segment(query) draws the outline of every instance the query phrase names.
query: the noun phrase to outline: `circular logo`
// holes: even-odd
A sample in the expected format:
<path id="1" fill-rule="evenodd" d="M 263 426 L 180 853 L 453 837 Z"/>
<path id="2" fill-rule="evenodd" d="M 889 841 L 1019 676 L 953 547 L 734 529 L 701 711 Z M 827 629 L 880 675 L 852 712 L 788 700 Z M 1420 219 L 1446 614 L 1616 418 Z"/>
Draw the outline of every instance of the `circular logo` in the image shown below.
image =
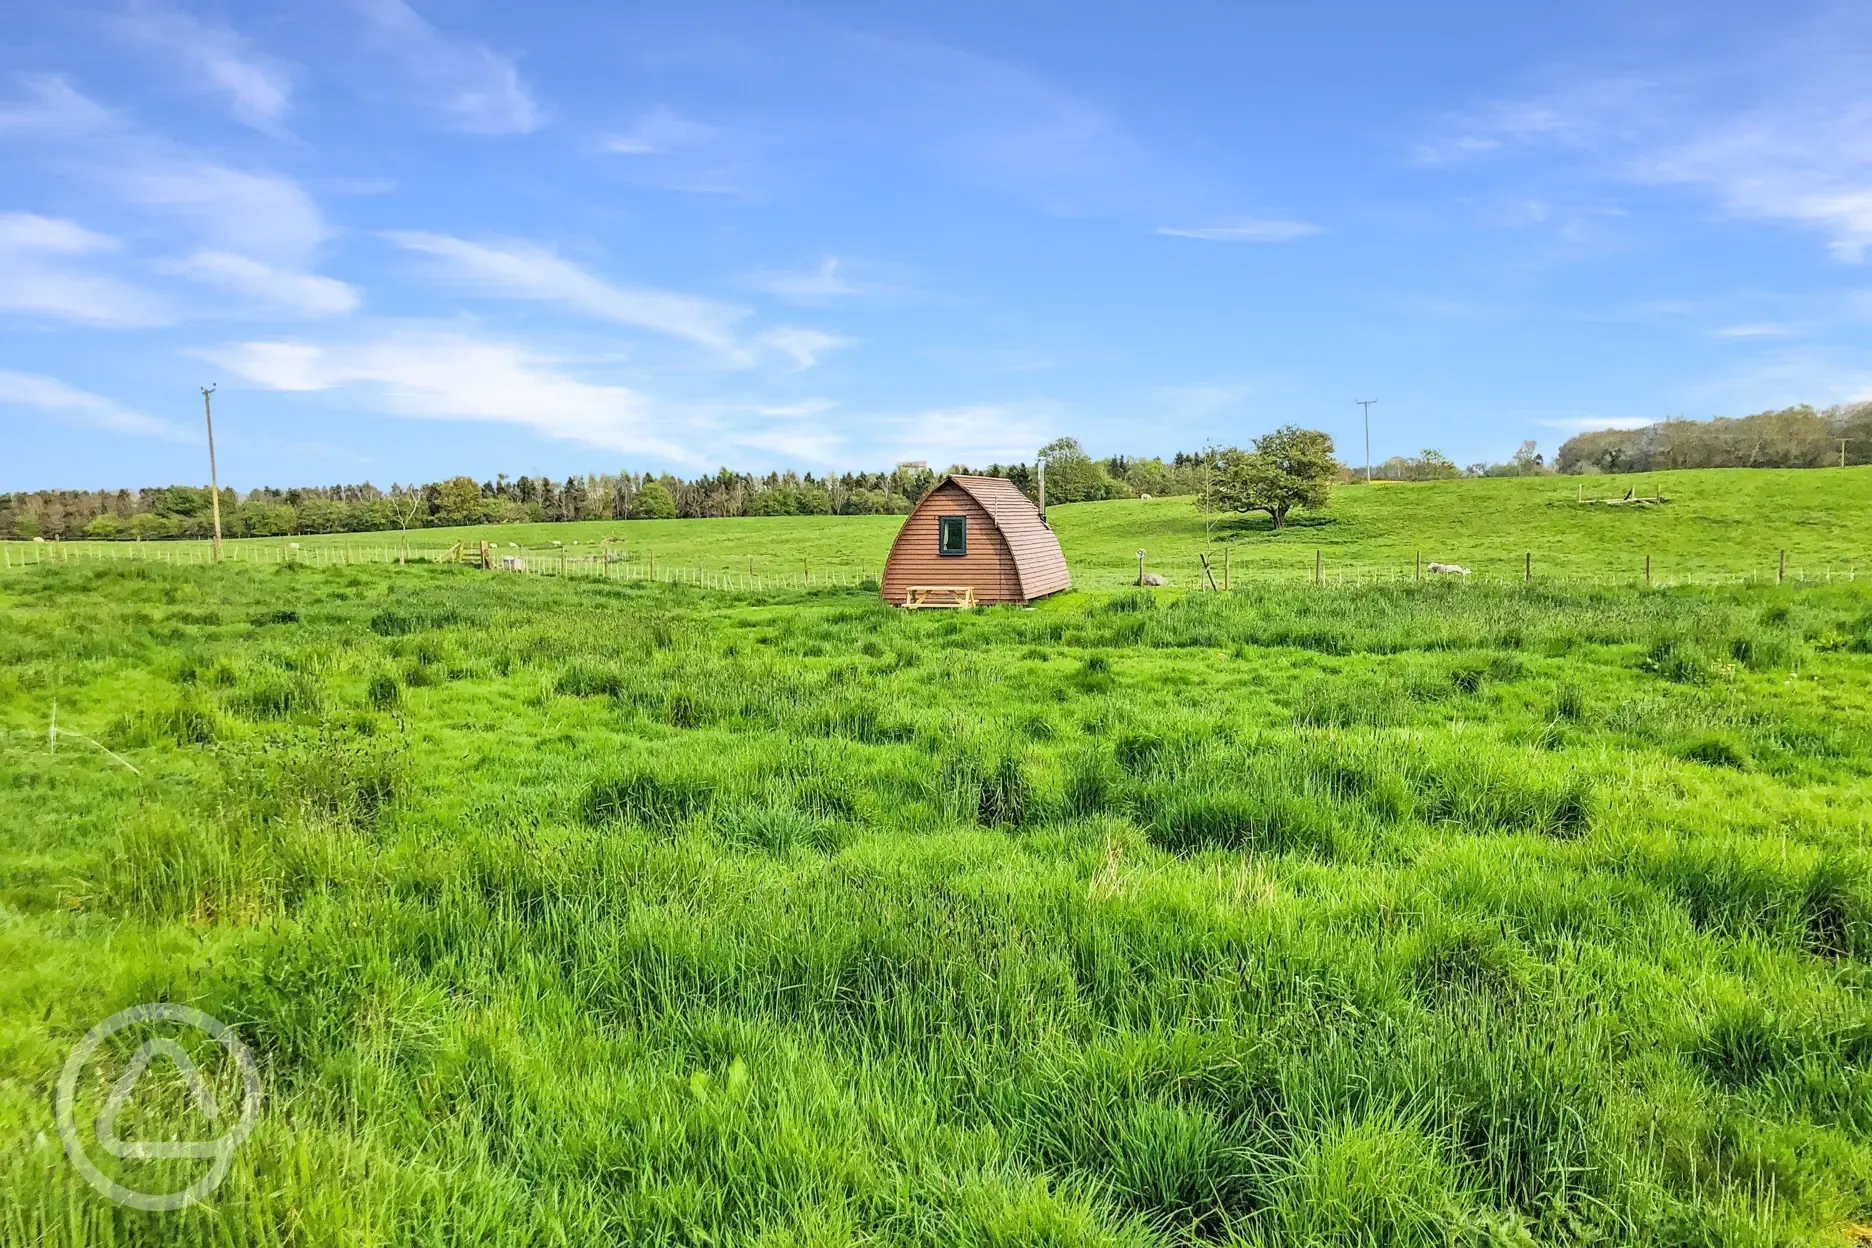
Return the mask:
<path id="1" fill-rule="evenodd" d="M 233 1153 L 256 1126 L 262 1088 L 254 1056 L 233 1030 L 203 1011 L 176 1004 L 151 1002 L 118 1012 L 96 1025 L 73 1047 L 56 1088 L 55 1115 L 66 1153 L 87 1182 L 112 1201 L 143 1211 L 177 1210 L 205 1198 L 226 1178 Z M 214 1140 L 123 1141 L 116 1122 L 137 1083 L 158 1057 L 172 1062 L 195 1109 L 210 1123 L 219 1123 L 223 1116 L 208 1082 L 183 1046 L 168 1036 L 151 1037 L 135 1050 L 117 1079 L 91 1128 L 99 1148 L 114 1157 L 131 1160 L 204 1159 L 212 1163 L 205 1173 L 180 1191 L 152 1194 L 131 1189 L 102 1173 L 89 1155 L 75 1116 L 78 1078 L 106 1039 L 126 1028 L 152 1022 L 172 1022 L 202 1031 L 221 1045 L 240 1074 L 241 1102 L 234 1124 Z"/>

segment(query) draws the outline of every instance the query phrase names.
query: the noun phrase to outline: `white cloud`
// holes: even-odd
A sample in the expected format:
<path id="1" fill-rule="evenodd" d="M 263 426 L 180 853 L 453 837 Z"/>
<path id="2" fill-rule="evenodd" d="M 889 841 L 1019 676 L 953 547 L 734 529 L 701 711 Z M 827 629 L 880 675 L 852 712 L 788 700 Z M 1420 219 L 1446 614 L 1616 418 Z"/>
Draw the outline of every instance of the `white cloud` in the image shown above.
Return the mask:
<path id="1" fill-rule="evenodd" d="M 290 104 L 291 77 L 281 64 L 253 50 L 246 40 L 228 27 L 206 24 L 187 14 L 146 3 L 136 3 L 123 20 L 126 30 L 187 69 L 186 81 L 199 82 L 224 97 L 238 121 L 266 133 L 279 134 L 279 122 Z"/>
<path id="2" fill-rule="evenodd" d="M 43 267 L 18 257 L 0 256 L 0 310 L 29 314 L 105 328 L 136 328 L 163 324 L 170 318 L 161 302 L 144 290 L 105 276 Z"/>
<path id="3" fill-rule="evenodd" d="M 1628 430 L 1640 428 L 1656 423 L 1659 418 L 1642 416 L 1626 416 L 1622 417 L 1590 417 L 1543 419 L 1532 422 L 1539 426 L 1573 433 L 1592 432 L 1606 430 Z"/>
<path id="4" fill-rule="evenodd" d="M 1157 227 L 1156 234 L 1210 241 L 1269 243 L 1287 242 L 1320 233 L 1323 227 L 1303 221 L 1278 219 L 1237 218 L 1211 226 L 1195 227 Z"/>
<path id="5" fill-rule="evenodd" d="M 176 216 L 192 224 L 211 248 L 301 261 L 330 234 L 321 209 L 300 184 L 284 175 L 235 169 L 116 118 L 58 79 L 45 79 L 35 84 L 43 106 L 14 111 L 32 115 L 21 124 L 21 135 L 72 140 L 55 148 L 60 163 L 54 166 L 56 177 L 82 176 L 102 184 L 128 203 Z M 5 131 L 9 114 L 0 108 L 0 133 Z M 56 118 L 52 121 L 31 120 L 41 114 Z"/>
<path id="6" fill-rule="evenodd" d="M 180 442 L 193 441 L 192 435 L 173 424 L 124 407 L 105 397 L 79 389 L 52 377 L 0 370 L 0 404 L 37 409 L 65 422 L 112 432 L 154 437 Z"/>
<path id="7" fill-rule="evenodd" d="M 337 279 L 274 268 L 245 256 L 225 252 L 203 251 L 162 266 L 166 271 L 245 296 L 256 303 L 299 316 L 318 318 L 346 315 L 358 307 L 362 299 L 355 288 Z"/>
<path id="8" fill-rule="evenodd" d="M 852 340 L 836 333 L 810 328 L 781 325 L 771 328 L 758 335 L 756 342 L 790 357 L 794 362 L 796 371 L 810 368 L 816 365 L 820 356 L 830 351 L 852 345 Z"/>
<path id="9" fill-rule="evenodd" d="M 1872 246 L 1872 101 L 1865 96 L 1864 14 L 1843 5 L 1811 30 L 1745 57 L 1713 65 L 1673 65 L 1666 73 L 1588 77 L 1543 94 L 1493 104 L 1454 120 L 1447 133 L 1419 147 L 1419 160 L 1433 165 L 1524 151 L 1541 157 L 1540 174 L 1555 176 L 1554 151 L 1571 152 L 1589 178 L 1628 185 L 1675 186 L 1703 193 L 1735 218 L 1791 222 L 1821 232 L 1836 258 L 1857 263 Z"/>
<path id="10" fill-rule="evenodd" d="M 865 293 L 867 288 L 854 283 L 840 273 L 841 261 L 836 257 L 828 256 L 817 269 L 804 272 L 773 271 L 756 275 L 751 284 L 757 289 L 794 303 L 809 305 L 817 305 Z"/>
<path id="11" fill-rule="evenodd" d="M 1054 437 L 1060 420 L 1052 405 L 1027 403 L 985 403 L 933 409 L 902 417 L 880 417 L 871 423 L 882 437 L 880 461 L 897 462 L 921 459 L 938 468 L 959 462 L 982 468 L 992 463 L 1031 462 L 1038 449 Z"/>
<path id="12" fill-rule="evenodd" d="M 1795 331 L 1788 326 L 1769 323 L 1754 323 L 1724 327 L 1712 331 L 1712 336 L 1727 339 L 1784 338 L 1793 336 Z"/>
<path id="13" fill-rule="evenodd" d="M 318 205 L 297 182 L 282 176 L 240 171 L 199 158 L 152 149 L 131 155 L 123 168 L 104 172 L 134 204 L 172 211 L 193 222 L 214 247 L 278 257 L 302 259 L 327 237 L 329 231 Z"/>
<path id="14" fill-rule="evenodd" d="M 721 351 L 736 352 L 732 328 L 747 310 L 700 298 L 654 290 L 624 288 L 608 283 L 544 248 L 514 240 L 498 245 L 480 244 L 449 236 L 422 232 L 395 232 L 388 236 L 403 248 L 446 262 L 440 272 L 445 279 L 472 290 L 500 296 L 550 302 L 597 317 L 680 338 Z"/>
<path id="15" fill-rule="evenodd" d="M 684 117 L 666 106 L 659 105 L 639 120 L 631 131 L 605 139 L 602 145 L 606 151 L 626 155 L 663 155 L 707 141 L 717 133 L 715 128 Z"/>
<path id="16" fill-rule="evenodd" d="M 106 328 L 128 328 L 158 324 L 168 319 L 159 301 L 147 292 L 116 279 L 71 268 L 49 259 L 109 250 L 117 241 L 69 221 L 22 213 L 0 214 L 0 309 Z"/>
<path id="17" fill-rule="evenodd" d="M 49 218 L 29 213 L 0 213 L 0 252 L 15 251 L 30 251 L 71 255 L 110 249 L 116 246 L 116 240 L 85 228 L 69 220 Z"/>
<path id="18" fill-rule="evenodd" d="M 540 126 L 545 118 L 511 59 L 479 43 L 447 34 L 430 23 L 402 0 L 356 0 L 381 49 L 394 58 L 425 96 L 425 103 L 448 119 L 455 128 L 476 134 L 527 134 Z"/>
<path id="19" fill-rule="evenodd" d="M 623 387 L 582 381 L 563 372 L 557 363 L 518 345 L 454 332 L 410 331 L 377 341 L 326 346 L 297 341 L 255 341 L 231 345 L 209 355 L 216 363 L 251 384 L 272 390 L 302 392 L 361 390 L 392 413 L 418 419 L 448 419 L 512 425 L 614 451 L 661 457 L 686 463 L 699 461 L 694 446 L 672 441 L 657 430 L 673 423 L 642 393 Z"/>
<path id="20" fill-rule="evenodd" d="M 27 79 L 29 98 L 26 102 L 0 106 L 0 134 L 42 138 L 64 138 L 92 132 L 106 127 L 113 120 L 109 112 L 69 86 L 62 77 L 42 76 Z"/>

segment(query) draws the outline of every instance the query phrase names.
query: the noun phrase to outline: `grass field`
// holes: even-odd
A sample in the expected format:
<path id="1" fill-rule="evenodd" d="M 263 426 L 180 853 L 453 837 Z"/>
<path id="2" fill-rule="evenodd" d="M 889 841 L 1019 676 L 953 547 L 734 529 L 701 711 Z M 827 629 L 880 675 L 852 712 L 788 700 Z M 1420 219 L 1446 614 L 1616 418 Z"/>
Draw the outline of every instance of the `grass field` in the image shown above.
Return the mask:
<path id="1" fill-rule="evenodd" d="M 1238 537 L 1244 556 L 1306 567 L 1328 533 L 1366 537 L 1337 549 L 1374 567 L 1417 547 L 1491 570 L 1557 516 L 1538 555 L 1610 564 L 1650 545 L 1707 570 L 1753 543 L 1801 552 L 1806 583 L 1658 588 L 1535 583 L 1267 584 L 1237 595 L 1072 593 L 1027 610 L 903 614 L 859 588 L 720 593 L 656 583 L 488 575 L 450 566 L 47 564 L 0 582 L 0 1242 L 156 1244 L 1854 1244 L 1872 1231 L 1872 585 L 1819 581 L 1813 560 L 1864 539 L 1863 472 L 1848 471 L 1739 539 L 1691 487 L 1657 511 L 1580 511 L 1554 481 L 1349 490 L 1331 527 Z M 51 1086 L 77 1037 L 112 1011 L 152 999 L 188 1002 L 234 1025 L 259 1054 L 266 1094 L 259 1126 L 207 1207 L 145 1214 L 105 1202 L 68 1165 L 51 1121 Z M 1061 507 L 1055 516 L 1082 577 L 1117 579 L 1134 549 L 1201 535 L 1184 502 Z M 1498 489 L 1500 525 L 1452 531 L 1430 503 Z M 733 527 L 785 537 L 774 522 L 718 521 L 664 531 L 699 550 Z M 1780 474 L 1728 474 L 1762 499 L 1786 488 Z M 1420 528 L 1382 537 L 1380 507 L 1405 508 Z"/>
<path id="2" fill-rule="evenodd" d="M 1188 497 L 1060 506 L 1048 510 L 1079 585 L 1086 588 L 1118 588 L 1136 576 L 1136 549 L 1147 549 L 1150 569 L 1166 573 L 1177 586 L 1199 584 L 1199 552 L 1209 550 L 1220 575 L 1223 548 L 1230 552 L 1231 574 L 1244 584 L 1311 580 L 1316 550 L 1328 581 L 1392 581 L 1413 576 L 1417 559 L 1457 562 L 1486 577 L 1521 580 L 1530 554 L 1536 576 L 1616 584 L 1642 581 L 1648 555 L 1656 582 L 1774 577 L 1785 549 L 1790 579 L 1829 581 L 1872 570 L 1872 467 L 1831 470 L 1708 470 L 1656 473 L 1636 477 L 1489 479 L 1340 488 L 1324 514 L 1297 513 L 1279 534 L 1262 518 L 1204 516 Z M 612 572 L 642 577 L 652 559 L 665 575 L 704 574 L 761 585 L 875 578 L 901 521 L 898 517 L 789 517 L 490 526 L 415 531 L 410 548 L 430 557 L 458 540 L 516 546 L 537 570 L 556 570 L 563 554 L 580 570 L 607 548 L 629 558 Z M 282 558 L 287 539 L 299 543 L 302 558 L 336 557 L 346 550 L 375 559 L 394 558 L 401 535 L 369 532 L 234 543 L 261 560 Z M 159 543 L 134 551 L 125 543 L 69 543 L 73 553 L 122 560 L 139 555 L 206 561 L 206 543 Z M 1628 490 L 1669 500 L 1659 506 L 1605 504 Z M 10 558 L 58 558 L 59 550 L 15 548 Z"/>

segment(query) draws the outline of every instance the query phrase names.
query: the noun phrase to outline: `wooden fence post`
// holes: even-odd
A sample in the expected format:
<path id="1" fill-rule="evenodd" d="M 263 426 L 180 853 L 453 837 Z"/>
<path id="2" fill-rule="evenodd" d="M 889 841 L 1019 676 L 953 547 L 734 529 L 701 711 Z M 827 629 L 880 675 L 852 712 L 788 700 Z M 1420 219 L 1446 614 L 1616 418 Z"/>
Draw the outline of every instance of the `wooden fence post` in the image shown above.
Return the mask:
<path id="1" fill-rule="evenodd" d="M 1526 552 L 1524 556 L 1524 583 L 1531 583 L 1532 577 L 1531 556 L 1531 552 Z"/>
<path id="2" fill-rule="evenodd" d="M 1415 563 L 1414 580 L 1421 581 L 1422 575 L 1422 561 L 1421 550 L 1415 553 Z"/>
<path id="3" fill-rule="evenodd" d="M 1648 553 L 1645 557 L 1644 571 L 1645 582 L 1648 587 L 1652 585 L 1652 558 Z"/>
<path id="4" fill-rule="evenodd" d="M 1777 585 L 1784 583 L 1786 566 L 1786 551 L 1784 549 L 1779 552 L 1779 558 L 1777 574 Z"/>
<path id="5" fill-rule="evenodd" d="M 1223 589 L 1226 593 L 1231 588 L 1230 573 L 1232 547 L 1225 546 L 1224 551 Z"/>
<path id="6" fill-rule="evenodd" d="M 1322 583 L 1322 552 L 1316 547 L 1315 557 L 1314 578 L 1314 584 L 1317 586 Z"/>

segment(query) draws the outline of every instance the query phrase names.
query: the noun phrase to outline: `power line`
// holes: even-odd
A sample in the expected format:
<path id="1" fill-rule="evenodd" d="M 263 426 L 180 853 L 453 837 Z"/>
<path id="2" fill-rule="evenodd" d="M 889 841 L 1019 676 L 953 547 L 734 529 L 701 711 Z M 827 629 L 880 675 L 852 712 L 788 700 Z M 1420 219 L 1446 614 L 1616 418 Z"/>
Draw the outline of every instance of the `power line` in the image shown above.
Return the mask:
<path id="1" fill-rule="evenodd" d="M 1379 401 L 1375 399 L 1354 401 L 1362 407 L 1364 414 L 1365 454 L 1367 485 L 1371 483 L 1372 478 L 1370 440 L 1369 407 Z"/>

